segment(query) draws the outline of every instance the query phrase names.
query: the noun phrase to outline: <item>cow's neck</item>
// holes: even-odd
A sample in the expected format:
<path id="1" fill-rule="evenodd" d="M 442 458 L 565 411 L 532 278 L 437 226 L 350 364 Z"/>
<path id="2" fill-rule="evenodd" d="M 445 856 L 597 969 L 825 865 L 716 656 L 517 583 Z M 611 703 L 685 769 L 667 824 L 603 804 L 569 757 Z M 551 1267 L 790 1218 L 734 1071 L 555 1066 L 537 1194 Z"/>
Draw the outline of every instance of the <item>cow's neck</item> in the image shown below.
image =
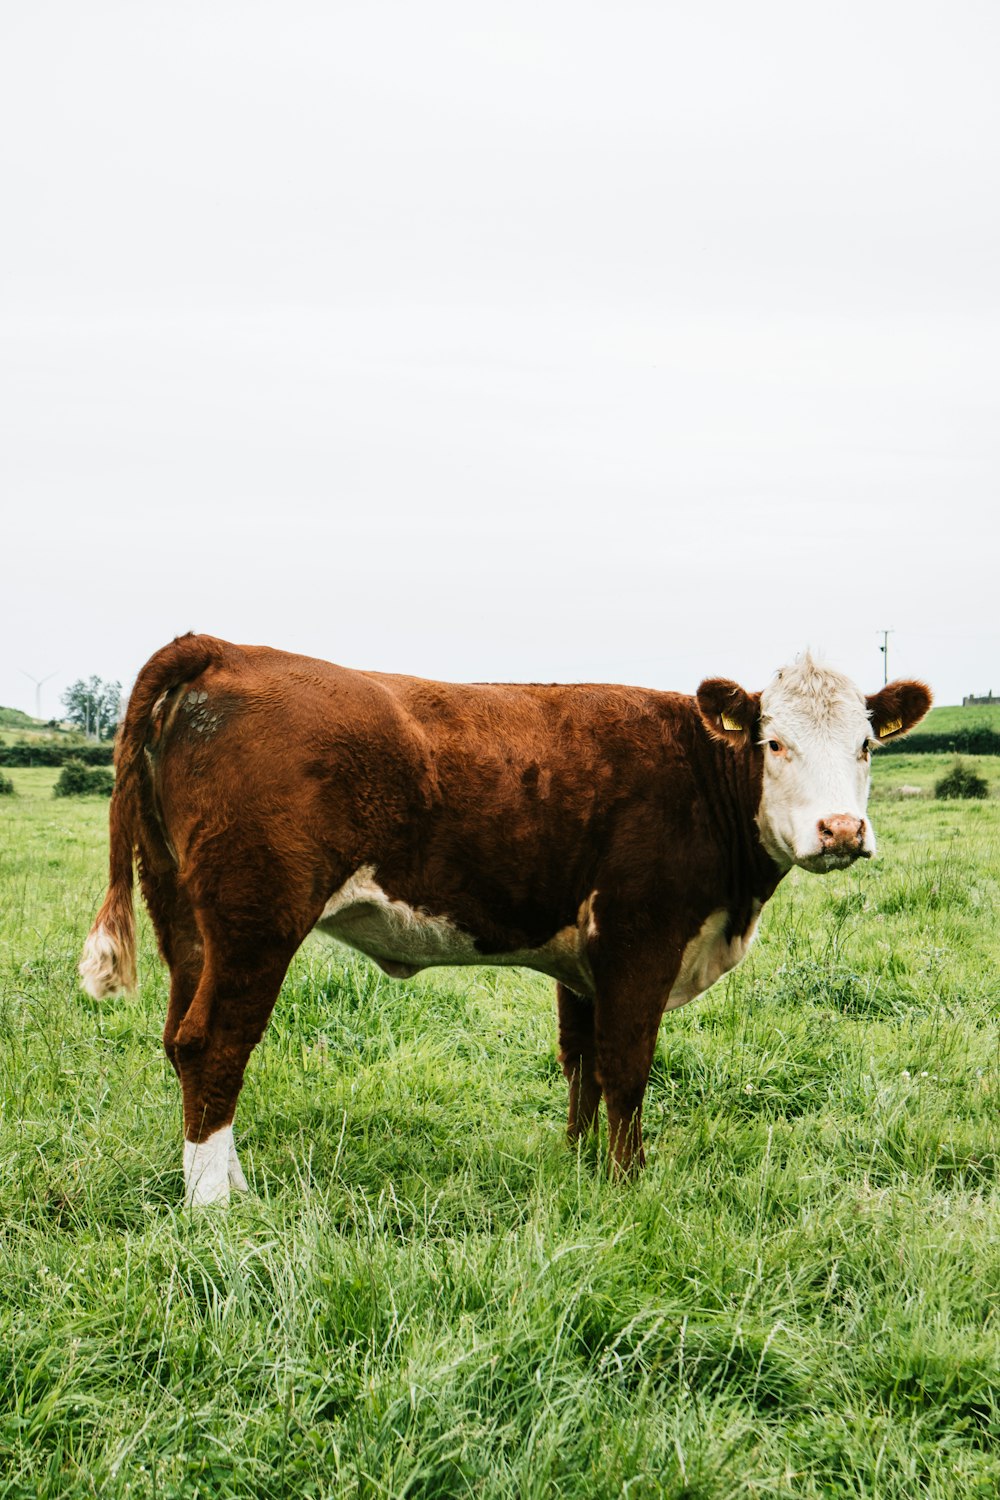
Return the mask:
<path id="1" fill-rule="evenodd" d="M 726 872 L 733 931 L 740 931 L 750 919 L 755 903 L 762 905 L 770 898 L 785 872 L 771 857 L 761 843 L 757 821 L 763 780 L 761 759 L 758 749 L 752 743 L 740 748 L 712 741 L 713 769 L 712 784 L 716 794 L 707 798 L 714 817 L 717 846 Z"/>

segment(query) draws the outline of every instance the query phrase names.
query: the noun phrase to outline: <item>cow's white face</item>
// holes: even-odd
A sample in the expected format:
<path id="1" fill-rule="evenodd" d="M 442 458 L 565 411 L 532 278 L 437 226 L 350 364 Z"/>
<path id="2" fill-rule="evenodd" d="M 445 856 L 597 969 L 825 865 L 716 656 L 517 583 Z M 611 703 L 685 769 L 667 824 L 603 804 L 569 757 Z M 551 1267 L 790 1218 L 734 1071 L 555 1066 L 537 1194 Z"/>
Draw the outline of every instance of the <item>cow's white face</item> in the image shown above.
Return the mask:
<path id="1" fill-rule="evenodd" d="M 762 786 L 757 818 L 761 841 L 770 856 L 783 870 L 795 865 L 821 874 L 875 854 L 875 837 L 867 812 L 871 752 L 879 743 L 907 732 L 930 708 L 931 694 L 921 682 L 894 682 L 867 699 L 847 677 L 816 662 L 807 654 L 793 665 L 782 670 L 759 697 L 724 679 L 709 679 L 698 690 L 698 705 L 712 736 L 729 741 L 734 747 L 752 742 L 763 759 Z"/>
<path id="2" fill-rule="evenodd" d="M 818 874 L 846 867 L 859 858 L 870 858 L 876 851 L 875 835 L 867 811 L 873 731 L 866 700 L 847 678 L 806 658 L 781 672 L 761 696 L 759 734 L 763 757 L 763 784 L 757 819 L 762 843 L 774 860 L 785 868 L 795 863 Z"/>

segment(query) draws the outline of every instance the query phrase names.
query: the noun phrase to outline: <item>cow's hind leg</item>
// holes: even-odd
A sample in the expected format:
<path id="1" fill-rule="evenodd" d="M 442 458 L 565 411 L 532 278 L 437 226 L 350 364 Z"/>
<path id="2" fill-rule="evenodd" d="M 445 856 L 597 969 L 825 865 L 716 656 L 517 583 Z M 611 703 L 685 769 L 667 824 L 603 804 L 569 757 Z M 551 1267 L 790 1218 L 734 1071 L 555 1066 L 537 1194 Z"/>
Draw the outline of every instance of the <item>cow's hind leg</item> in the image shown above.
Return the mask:
<path id="1" fill-rule="evenodd" d="M 246 1183 L 234 1148 L 232 1123 L 247 1061 L 264 1032 L 295 946 L 284 942 L 259 942 L 237 950 L 206 935 L 200 976 L 195 991 L 166 1046 L 179 1076 L 183 1093 L 185 1200 L 191 1206 L 227 1201 L 231 1188 L 245 1189 Z M 174 997 L 172 988 L 171 1012 L 175 1014 Z"/>
<path id="2" fill-rule="evenodd" d="M 202 936 L 189 903 L 181 891 L 175 891 L 172 898 L 169 923 L 157 923 L 162 951 L 170 971 L 170 989 L 167 1013 L 163 1033 L 163 1043 L 166 1054 L 180 1079 L 179 1055 L 174 1040 L 181 1022 L 191 1007 L 200 982 L 204 965 L 204 949 Z"/>
<path id="3" fill-rule="evenodd" d="M 601 1096 L 601 1088 L 595 1073 L 594 1003 L 578 995 L 563 984 L 557 983 L 557 995 L 559 1042 L 559 1058 L 569 1086 L 568 1135 L 572 1142 L 595 1128 Z"/>
<path id="4" fill-rule="evenodd" d="M 153 875 L 147 870 L 144 877 L 144 892 L 159 940 L 161 951 L 170 971 L 170 993 L 163 1035 L 164 1050 L 184 1089 L 185 1074 L 190 1076 L 195 1064 L 194 1055 L 187 1057 L 176 1041 L 181 1024 L 192 1009 L 205 970 L 205 941 L 202 929 L 190 900 L 174 869 L 160 869 Z M 228 1188 L 246 1191 L 247 1185 L 233 1144 L 230 1149 L 228 1163 Z"/>

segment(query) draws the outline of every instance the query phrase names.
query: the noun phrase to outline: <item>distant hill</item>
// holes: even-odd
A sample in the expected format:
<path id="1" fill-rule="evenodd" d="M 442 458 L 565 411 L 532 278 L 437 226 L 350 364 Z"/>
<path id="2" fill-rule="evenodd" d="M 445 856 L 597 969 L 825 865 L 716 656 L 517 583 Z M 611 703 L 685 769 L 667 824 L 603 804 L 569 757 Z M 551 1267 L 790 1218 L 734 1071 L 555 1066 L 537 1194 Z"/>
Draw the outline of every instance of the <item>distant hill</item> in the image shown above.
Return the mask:
<path id="1" fill-rule="evenodd" d="M 55 728 L 51 721 L 39 720 L 18 709 L 0 706 L 0 732 L 8 744 L 13 740 L 23 740 L 34 742 L 40 739 L 46 740 L 59 739 L 79 739 L 82 743 L 84 738 L 80 732 L 63 721 L 55 721 Z"/>
<path id="2" fill-rule="evenodd" d="M 44 721 L 40 721 L 17 709 L 0 706 L 0 728 L 23 729 L 33 729 L 38 730 L 45 727 Z"/>

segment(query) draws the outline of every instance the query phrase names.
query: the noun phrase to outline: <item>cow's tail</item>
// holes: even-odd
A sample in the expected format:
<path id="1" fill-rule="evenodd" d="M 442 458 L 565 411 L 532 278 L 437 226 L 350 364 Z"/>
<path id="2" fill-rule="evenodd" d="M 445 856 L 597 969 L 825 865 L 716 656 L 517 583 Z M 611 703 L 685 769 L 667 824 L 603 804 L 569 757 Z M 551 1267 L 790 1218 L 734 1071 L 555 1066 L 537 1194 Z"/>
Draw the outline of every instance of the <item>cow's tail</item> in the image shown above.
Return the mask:
<path id="1" fill-rule="evenodd" d="M 142 801 L 142 777 L 145 747 L 155 706 L 163 694 L 200 674 L 206 667 L 223 659 L 225 644 L 211 637 L 189 634 L 178 638 L 155 654 L 141 670 L 131 694 L 115 747 L 116 778 L 110 805 L 110 866 L 108 892 L 84 945 L 79 971 L 84 990 L 98 1000 L 118 991 L 135 989 L 135 924 L 133 890 L 133 869 Z"/>

